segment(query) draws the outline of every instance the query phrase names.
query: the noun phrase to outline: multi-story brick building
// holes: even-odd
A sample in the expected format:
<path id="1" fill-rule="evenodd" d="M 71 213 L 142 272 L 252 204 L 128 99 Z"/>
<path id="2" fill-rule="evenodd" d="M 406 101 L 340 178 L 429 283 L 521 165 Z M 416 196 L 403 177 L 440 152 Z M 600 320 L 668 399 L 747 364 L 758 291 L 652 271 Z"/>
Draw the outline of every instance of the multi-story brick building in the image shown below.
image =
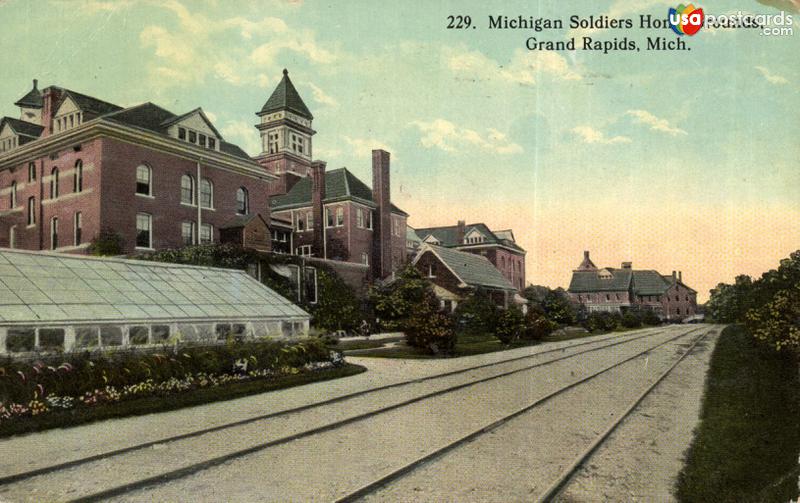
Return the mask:
<path id="1" fill-rule="evenodd" d="M 520 291 L 525 288 L 525 263 L 526 251 L 517 244 L 511 230 L 492 231 L 484 223 L 468 224 L 460 220 L 456 226 L 423 228 L 415 230 L 417 235 L 423 244 L 428 244 L 456 249 L 461 251 L 480 255 L 486 257 L 503 275 L 512 285 Z"/>
<path id="2" fill-rule="evenodd" d="M 371 267 L 373 278 L 385 278 L 407 261 L 406 242 L 407 214 L 391 203 L 390 156 L 385 150 L 372 151 L 372 187 L 368 186 L 345 168 L 327 171 L 325 161 L 312 161 L 313 117 L 285 71 L 283 78 L 258 114 L 262 121 L 257 126 L 261 134 L 263 152 L 255 158 L 269 173 L 277 177 L 270 187 L 270 210 L 273 217 L 291 221 L 293 226 L 292 249 L 293 254 L 365 264 Z"/>
<path id="3" fill-rule="evenodd" d="M 50 86 L 40 92 L 35 80 L 33 89 L 15 104 L 20 107 L 20 119 L 5 117 L 0 125 L 0 246 L 35 250 L 84 251 L 90 241 L 104 229 L 116 231 L 124 241 L 124 252 L 144 251 L 219 240 L 219 230 L 244 215 L 257 214 L 269 219 L 267 199 L 269 185 L 276 177 L 265 170 L 237 146 L 225 141 L 201 108 L 179 115 L 150 103 L 125 108 L 57 86 Z M 260 248 L 270 249 L 270 239 Z"/>
<path id="4" fill-rule="evenodd" d="M 582 263 L 573 272 L 568 292 L 573 302 L 586 307 L 589 312 L 603 311 L 612 312 L 619 312 L 632 308 L 644 308 L 653 310 L 664 320 L 679 321 L 697 313 L 697 292 L 683 283 L 681 271 L 673 271 L 671 275 L 662 275 L 654 270 L 633 270 L 631 262 L 623 262 L 620 268 L 598 268 L 591 260 L 586 250 Z"/>

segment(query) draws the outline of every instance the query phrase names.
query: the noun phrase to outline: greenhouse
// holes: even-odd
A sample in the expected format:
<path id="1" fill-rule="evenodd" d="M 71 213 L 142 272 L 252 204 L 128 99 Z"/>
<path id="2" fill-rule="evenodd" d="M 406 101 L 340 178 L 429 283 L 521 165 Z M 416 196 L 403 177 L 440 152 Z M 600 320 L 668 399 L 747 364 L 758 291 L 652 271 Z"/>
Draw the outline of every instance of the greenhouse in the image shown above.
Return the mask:
<path id="1" fill-rule="evenodd" d="M 42 352 L 124 349 L 130 347 L 151 347 L 182 342 L 211 344 L 225 341 L 232 337 L 239 339 L 300 337 L 308 334 L 309 314 L 243 271 L 111 258 L 102 258 L 0 249 L 0 354 L 21 355 Z"/>

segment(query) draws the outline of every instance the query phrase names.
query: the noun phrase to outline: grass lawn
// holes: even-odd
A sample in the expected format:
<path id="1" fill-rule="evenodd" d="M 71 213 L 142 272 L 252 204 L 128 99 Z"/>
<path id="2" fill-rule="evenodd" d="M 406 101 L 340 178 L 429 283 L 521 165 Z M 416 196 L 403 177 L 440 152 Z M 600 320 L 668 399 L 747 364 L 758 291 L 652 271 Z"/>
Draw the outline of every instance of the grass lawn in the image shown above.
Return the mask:
<path id="1" fill-rule="evenodd" d="M 48 413 L 15 421 L 0 422 L 0 438 L 22 433 L 34 432 L 55 428 L 69 427 L 106 419 L 142 415 L 173 410 L 217 401 L 228 400 L 249 395 L 278 390 L 315 382 L 329 380 L 354 375 L 366 371 L 366 367 L 350 364 L 325 370 L 288 375 L 272 379 L 260 379 L 231 383 L 220 386 L 197 389 L 165 396 L 150 396 L 93 407 L 79 406 L 73 409 Z"/>
<path id="2" fill-rule="evenodd" d="M 386 358 L 419 359 L 430 359 L 460 357 L 494 352 L 522 347 L 532 346 L 547 342 L 553 342 L 585 337 L 591 335 L 581 331 L 568 331 L 559 335 L 552 334 L 539 341 L 522 341 L 508 345 L 504 344 L 491 334 L 487 334 L 475 336 L 459 336 L 453 355 L 433 355 L 419 349 L 410 347 L 402 343 L 395 347 L 362 351 L 350 351 L 347 355 L 356 356 Z"/>
<path id="3" fill-rule="evenodd" d="M 677 484 L 676 495 L 681 502 L 786 502 L 798 496 L 798 455 L 800 451 L 800 381 L 798 377 L 798 362 L 791 355 L 778 353 L 756 341 L 740 326 L 730 326 L 723 331 L 711 359 L 700 423 Z"/>

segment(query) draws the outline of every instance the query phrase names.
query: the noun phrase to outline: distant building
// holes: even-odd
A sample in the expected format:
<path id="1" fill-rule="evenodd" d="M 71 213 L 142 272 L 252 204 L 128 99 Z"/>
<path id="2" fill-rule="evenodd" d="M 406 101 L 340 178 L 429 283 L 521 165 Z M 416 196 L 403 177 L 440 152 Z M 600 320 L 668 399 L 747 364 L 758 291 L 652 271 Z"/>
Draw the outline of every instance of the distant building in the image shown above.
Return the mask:
<path id="1" fill-rule="evenodd" d="M 434 286 L 434 291 L 441 303 L 442 309 L 453 310 L 461 300 L 475 290 L 480 289 L 486 290 L 499 306 L 507 307 L 515 303 L 524 305 L 524 300 L 517 294 L 517 290 L 486 257 L 453 249 L 424 243 L 412 263 Z"/>
<path id="2" fill-rule="evenodd" d="M 678 271 L 666 276 L 654 270 L 634 270 L 631 262 L 623 262 L 620 268 L 598 268 L 591 260 L 586 250 L 582 263 L 573 272 L 568 292 L 572 301 L 585 307 L 588 312 L 622 312 L 631 308 L 640 308 L 651 309 L 663 319 L 673 321 L 679 321 L 697 313 L 696 291 L 682 283 L 682 273 Z"/>
<path id="3" fill-rule="evenodd" d="M 456 249 L 465 252 L 480 255 L 489 260 L 518 291 L 522 291 L 525 287 L 525 261 L 526 251 L 516 243 L 512 230 L 491 231 L 484 223 L 468 224 L 460 220 L 456 226 L 436 227 L 416 229 L 416 235 L 420 238 L 422 243 Z"/>

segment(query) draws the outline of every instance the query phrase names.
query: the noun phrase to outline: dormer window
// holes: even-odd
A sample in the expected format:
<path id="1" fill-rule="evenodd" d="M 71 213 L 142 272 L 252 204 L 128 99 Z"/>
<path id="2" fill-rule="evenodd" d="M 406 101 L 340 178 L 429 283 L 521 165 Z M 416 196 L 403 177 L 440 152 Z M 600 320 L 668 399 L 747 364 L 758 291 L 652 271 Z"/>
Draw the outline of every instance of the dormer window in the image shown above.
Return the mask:
<path id="1" fill-rule="evenodd" d="M 178 128 L 178 138 L 185 141 L 187 136 L 187 132 L 185 128 Z"/>
<path id="2" fill-rule="evenodd" d="M 202 134 L 199 134 L 199 145 L 203 147 L 205 147 L 207 138 L 206 135 Z"/>
<path id="3" fill-rule="evenodd" d="M 189 139 L 188 141 L 193 144 L 197 142 L 197 133 L 193 131 L 189 131 L 188 137 Z"/>
<path id="4" fill-rule="evenodd" d="M 208 137 L 208 141 L 207 146 L 209 149 L 216 150 L 216 140 L 212 137 Z"/>

